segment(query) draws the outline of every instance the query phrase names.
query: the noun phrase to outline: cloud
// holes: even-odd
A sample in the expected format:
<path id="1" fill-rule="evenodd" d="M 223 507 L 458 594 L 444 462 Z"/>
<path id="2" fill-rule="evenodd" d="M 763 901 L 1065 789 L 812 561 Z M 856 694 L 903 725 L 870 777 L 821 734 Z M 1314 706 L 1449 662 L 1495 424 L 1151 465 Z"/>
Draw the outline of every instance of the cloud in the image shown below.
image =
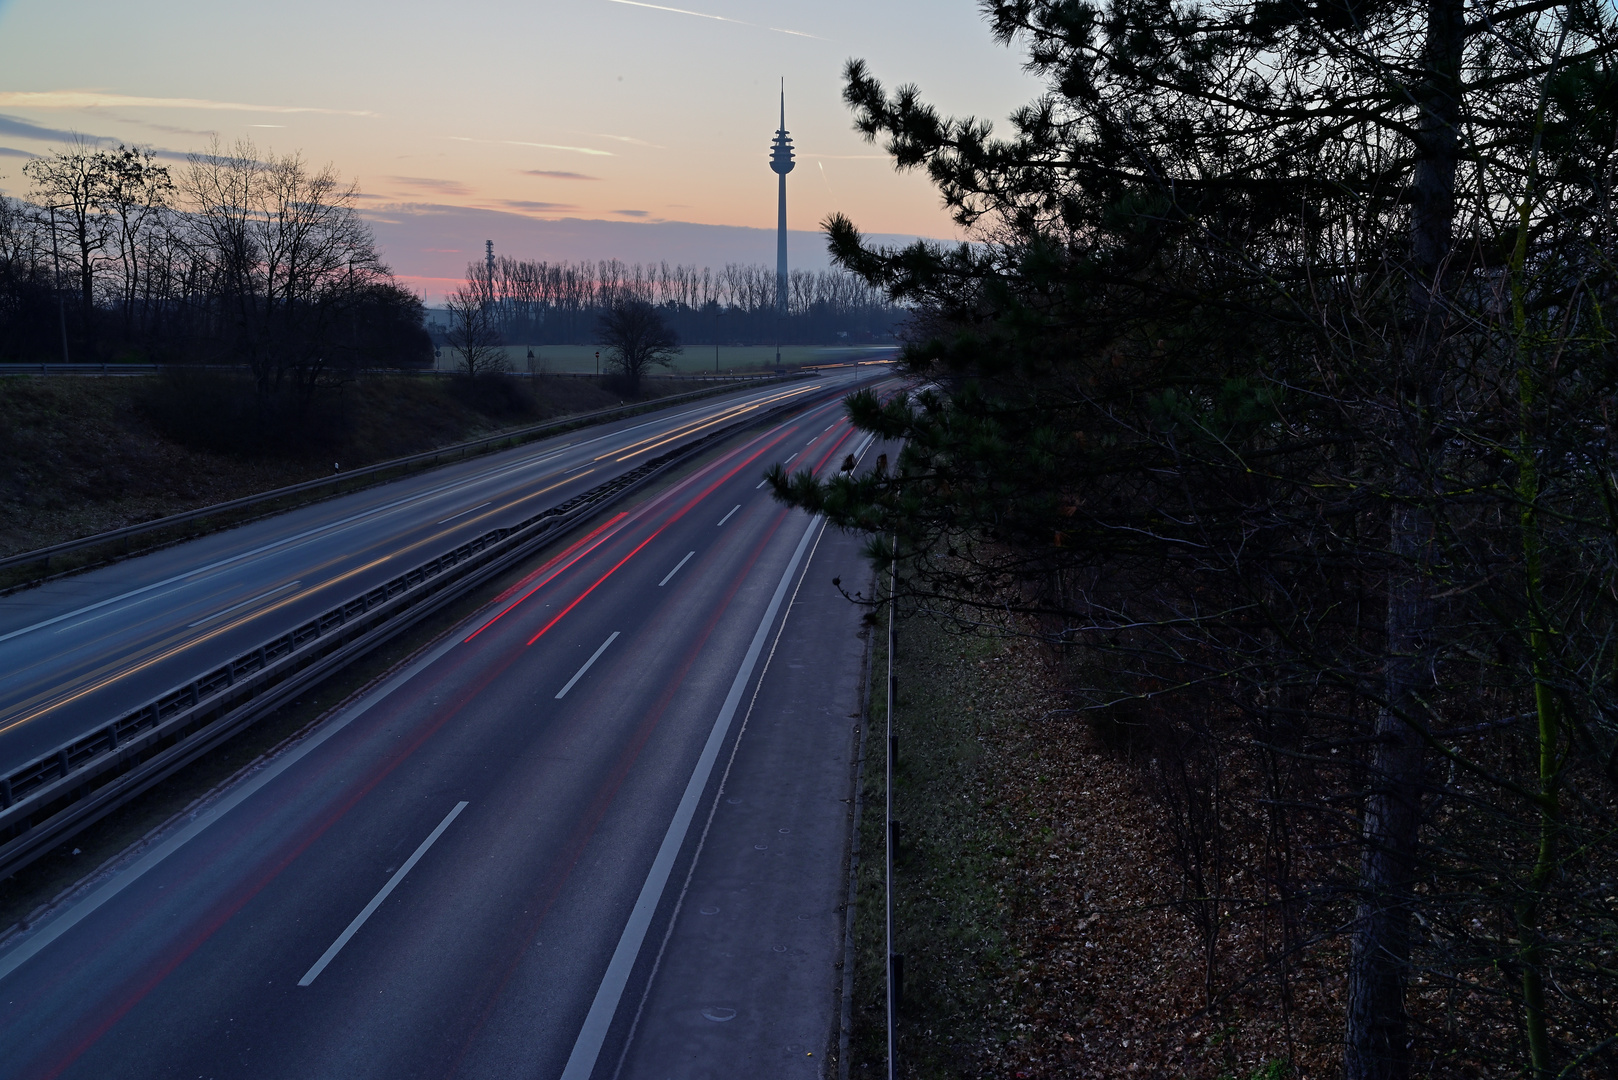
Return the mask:
<path id="1" fill-rule="evenodd" d="M 472 190 L 460 182 L 451 180 L 403 176 L 391 176 L 387 179 L 404 186 L 452 196 L 463 196 L 472 194 Z"/>
<path id="2" fill-rule="evenodd" d="M 799 31 L 762 25 L 718 15 L 693 11 L 686 9 L 642 2 L 638 0 L 607 0 L 607 2 L 679 14 L 732 24 L 765 29 L 794 36 L 810 38 L 817 40 L 826 40 L 815 35 Z"/>
<path id="3" fill-rule="evenodd" d="M 36 154 L 22 150 L 4 146 L 0 146 L 0 156 L 32 159 L 39 156 Z"/>
<path id="4" fill-rule="evenodd" d="M 636 217 L 645 217 L 649 216 L 649 212 L 644 210 L 634 209 L 620 209 L 612 211 L 612 213 L 625 216 Z"/>
<path id="5" fill-rule="evenodd" d="M 57 143 L 83 141 L 93 145 L 100 145 L 122 141 L 108 137 L 67 130 L 44 127 L 19 118 L 0 114 L 0 134 Z M 189 161 L 191 154 L 160 148 L 147 147 L 154 156 L 160 159 L 181 162 Z"/>
<path id="6" fill-rule="evenodd" d="M 70 141 L 76 138 L 96 138 L 77 132 L 43 127 L 19 118 L 0 114 L 0 134 L 46 141 Z"/>
<path id="7" fill-rule="evenodd" d="M 554 179 L 571 180 L 598 181 L 602 178 L 579 173 L 566 171 L 538 170 L 521 170 L 522 174 Z"/>
<path id="8" fill-rule="evenodd" d="M 165 133 L 197 137 L 213 136 L 218 133 L 213 130 L 190 128 L 152 122 L 102 111 L 96 119 L 108 119 L 118 123 L 134 125 Z"/>
<path id="9" fill-rule="evenodd" d="M 369 117 L 377 114 L 367 110 L 346 110 L 321 107 L 264 105 L 189 98 L 162 98 L 83 91 L 66 90 L 40 92 L 0 91 L 0 107 L 57 108 L 137 107 L 237 111 L 273 113 L 304 113 Z"/>
<path id="10" fill-rule="evenodd" d="M 549 212 L 578 210 L 577 206 L 568 204 L 520 200 L 499 200 L 498 205 L 518 210 L 530 212 Z"/>
<path id="11" fill-rule="evenodd" d="M 452 141 L 497 145 L 507 145 L 548 149 L 580 153 L 595 156 L 615 156 L 611 152 L 590 148 L 512 140 L 493 140 L 451 136 Z"/>

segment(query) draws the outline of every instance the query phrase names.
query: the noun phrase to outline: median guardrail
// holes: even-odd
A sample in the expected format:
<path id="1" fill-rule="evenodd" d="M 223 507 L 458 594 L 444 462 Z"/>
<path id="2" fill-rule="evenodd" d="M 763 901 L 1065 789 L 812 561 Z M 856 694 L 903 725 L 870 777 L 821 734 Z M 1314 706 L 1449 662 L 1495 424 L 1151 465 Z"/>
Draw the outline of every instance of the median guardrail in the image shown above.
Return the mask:
<path id="1" fill-rule="evenodd" d="M 346 665 L 564 534 L 568 530 L 723 439 L 806 405 L 811 398 L 790 401 L 737 421 L 512 526 L 494 529 L 350 599 L 287 631 L 0 776 L 0 879 L 10 874 Z"/>

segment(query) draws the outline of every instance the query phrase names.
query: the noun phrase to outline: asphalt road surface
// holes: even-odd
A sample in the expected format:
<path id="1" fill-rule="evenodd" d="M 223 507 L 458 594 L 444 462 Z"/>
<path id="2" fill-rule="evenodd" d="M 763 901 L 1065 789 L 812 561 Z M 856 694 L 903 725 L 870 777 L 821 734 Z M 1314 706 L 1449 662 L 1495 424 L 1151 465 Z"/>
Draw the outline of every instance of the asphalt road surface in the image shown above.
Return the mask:
<path id="1" fill-rule="evenodd" d="M 851 374 L 726 395 L 659 413 L 593 427 L 332 499 L 0 599 L 0 775 L 5 775 L 380 583 L 497 527 L 514 524 L 726 424 L 791 400 L 811 400 L 855 383 Z"/>
<path id="2" fill-rule="evenodd" d="M 835 1031 L 844 860 L 862 649 L 860 612 L 830 584 L 869 581 L 856 541 L 775 503 L 759 480 L 772 462 L 834 471 L 849 452 L 875 455 L 832 400 L 736 442 L 676 484 L 579 532 L 492 604 L 385 682 L 128 854 L 0 950 L 0 1077 L 554 1078 L 822 1076 Z M 495 493 L 469 475 L 455 501 L 411 518 L 442 517 Z M 227 606 L 232 593 L 180 617 L 196 620 Z"/>

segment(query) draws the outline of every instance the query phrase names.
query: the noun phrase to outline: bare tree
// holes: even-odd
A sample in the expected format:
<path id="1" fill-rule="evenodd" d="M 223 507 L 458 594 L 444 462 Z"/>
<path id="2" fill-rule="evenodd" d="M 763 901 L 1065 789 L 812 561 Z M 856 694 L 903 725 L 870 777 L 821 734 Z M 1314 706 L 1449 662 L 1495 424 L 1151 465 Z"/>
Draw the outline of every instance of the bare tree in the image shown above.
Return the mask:
<path id="1" fill-rule="evenodd" d="M 92 148 L 87 140 L 77 137 L 68 148 L 28 162 L 23 169 L 33 182 L 36 196 L 51 212 L 53 222 L 58 222 L 70 254 L 77 264 L 82 306 L 87 313 L 93 306 L 96 266 L 102 258 L 108 239 L 101 208 L 106 194 L 110 155 Z"/>
<path id="2" fill-rule="evenodd" d="M 304 403 L 328 379 L 344 352 L 336 331 L 369 287 L 387 276 L 368 229 L 355 210 L 356 188 L 344 184 L 331 166 L 312 171 L 298 154 L 263 159 L 252 143 L 243 140 L 226 152 L 216 144 L 207 154 L 192 155 L 180 185 L 192 208 L 189 231 L 192 250 L 204 269 L 226 325 L 225 350 L 251 367 L 262 398 L 290 383 Z"/>
<path id="3" fill-rule="evenodd" d="M 127 334 L 140 281 L 140 256 L 151 229 L 170 201 L 174 186 L 168 168 L 157 164 L 150 150 L 120 145 L 115 151 L 98 153 L 102 160 L 99 208 L 111 221 L 110 232 L 115 243 L 122 275 L 119 299 Z"/>
<path id="4" fill-rule="evenodd" d="M 669 367 L 680 351 L 679 339 L 655 307 L 641 300 L 624 300 L 613 305 L 598 320 L 598 332 L 601 342 L 608 352 L 609 363 L 624 379 L 626 392 L 638 394 L 641 379 L 652 366 Z"/>
<path id="5" fill-rule="evenodd" d="M 495 310 L 485 283 L 475 277 L 447 298 L 450 326 L 447 336 L 449 345 L 459 353 L 459 368 L 463 374 L 473 377 L 504 371 L 506 366 Z"/>

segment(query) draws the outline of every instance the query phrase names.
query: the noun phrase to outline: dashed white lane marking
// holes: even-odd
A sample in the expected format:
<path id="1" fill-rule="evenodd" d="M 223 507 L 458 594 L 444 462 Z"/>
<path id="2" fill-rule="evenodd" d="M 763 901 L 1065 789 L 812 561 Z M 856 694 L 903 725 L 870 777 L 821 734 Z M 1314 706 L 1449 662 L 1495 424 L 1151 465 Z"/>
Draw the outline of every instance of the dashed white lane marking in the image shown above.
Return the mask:
<path id="1" fill-rule="evenodd" d="M 691 551 L 683 558 L 680 561 L 659 583 L 659 587 L 666 585 L 679 570 L 694 556 L 695 552 Z"/>
<path id="2" fill-rule="evenodd" d="M 756 485 L 755 490 L 761 489 L 768 481 L 767 477 L 766 479 L 760 481 L 759 485 Z"/>
<path id="3" fill-rule="evenodd" d="M 720 751 L 790 585 L 821 522 L 817 518 L 809 522 L 775 590 L 741 664 L 674 815 L 604 975 L 563 1072 L 560 1080 L 587 1080 L 594 1071 L 602 1046 L 645 938 Z"/>
<path id="4" fill-rule="evenodd" d="M 782 465 L 788 464 L 794 459 L 798 456 L 798 452 L 796 452 L 785 460 Z"/>
<path id="5" fill-rule="evenodd" d="M 289 750 L 274 758 L 244 783 L 201 812 L 191 822 L 146 855 L 83 898 L 40 925 L 0 959 L 0 981 L 6 977 L 148 873 L 181 848 L 330 739 L 460 643 L 459 635 L 451 635 L 414 663 Z"/>
<path id="6" fill-rule="evenodd" d="M 298 986 L 308 986 L 314 981 L 423 856 L 469 803 L 463 800 L 457 803 L 453 808 L 403 865 L 393 874 L 382 888 L 300 980 Z"/>
<path id="7" fill-rule="evenodd" d="M 620 634 L 620 631 L 614 631 L 561 689 L 555 696 L 556 701 L 562 699 L 585 674 Z"/>
<path id="8" fill-rule="evenodd" d="M 295 580 L 268 591 L 252 598 L 210 615 L 188 625 L 188 628 L 194 628 L 208 622 L 264 599 L 300 585 L 301 581 Z"/>
<path id="9" fill-rule="evenodd" d="M 741 508 L 741 504 L 738 504 L 718 522 L 716 527 L 721 527 Z"/>

